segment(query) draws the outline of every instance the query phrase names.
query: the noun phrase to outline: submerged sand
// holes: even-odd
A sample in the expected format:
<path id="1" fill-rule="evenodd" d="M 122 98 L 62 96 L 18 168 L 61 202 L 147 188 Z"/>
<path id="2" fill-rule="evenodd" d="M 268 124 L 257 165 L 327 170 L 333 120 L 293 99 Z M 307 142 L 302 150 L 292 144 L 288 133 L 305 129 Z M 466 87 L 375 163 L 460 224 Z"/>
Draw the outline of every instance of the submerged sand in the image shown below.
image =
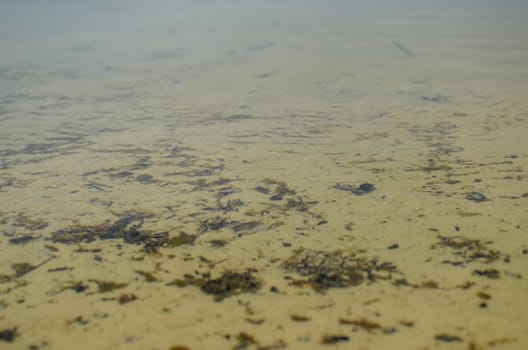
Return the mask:
<path id="1" fill-rule="evenodd" d="M 345 3 L 330 9 L 317 3 L 250 5 L 230 2 L 205 8 L 179 5 L 166 12 L 161 4 L 148 9 L 135 5 L 123 13 L 118 1 L 108 8 L 87 9 L 73 35 L 49 36 L 44 43 L 33 37 L 4 36 L 4 46 L 12 49 L 0 66 L 0 344 L 7 349 L 386 349 L 525 349 L 528 345 L 528 177 L 528 66 L 527 26 L 522 20 L 523 9 L 436 8 L 358 8 Z M 109 34 L 81 26 L 92 15 L 108 27 L 114 18 L 139 16 L 160 14 L 159 28 L 146 30 L 139 23 Z"/>

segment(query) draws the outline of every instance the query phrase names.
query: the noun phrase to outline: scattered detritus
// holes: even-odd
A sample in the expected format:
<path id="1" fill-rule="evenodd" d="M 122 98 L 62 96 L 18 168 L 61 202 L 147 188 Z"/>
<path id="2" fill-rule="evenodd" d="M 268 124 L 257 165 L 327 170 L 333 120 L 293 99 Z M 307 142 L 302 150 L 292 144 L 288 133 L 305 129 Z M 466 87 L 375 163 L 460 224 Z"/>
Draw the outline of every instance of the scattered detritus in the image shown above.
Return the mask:
<path id="1" fill-rule="evenodd" d="M 54 243 L 72 244 L 76 244 L 84 242 L 91 242 L 97 239 L 103 240 L 114 239 L 121 239 L 126 243 L 130 244 L 143 245 L 143 250 L 148 253 L 156 253 L 159 247 L 165 247 L 177 243 L 182 236 L 171 239 L 168 232 L 162 232 L 154 233 L 143 230 L 141 230 L 141 226 L 147 216 L 139 213 L 131 213 L 117 220 L 112 224 L 98 224 L 90 226 L 77 226 L 53 232 L 51 239 Z"/>
<path id="2" fill-rule="evenodd" d="M 75 281 L 71 281 L 69 282 L 61 288 L 61 291 L 64 290 L 70 289 L 76 292 L 76 293 L 80 293 L 83 292 L 89 288 L 89 286 L 80 281 L 74 282 Z"/>
<path id="3" fill-rule="evenodd" d="M 488 269 L 478 270 L 478 269 L 473 271 L 473 275 L 484 277 L 486 277 L 490 279 L 499 279 L 500 277 L 500 273 L 498 270 L 494 269 Z"/>
<path id="4" fill-rule="evenodd" d="M 311 320 L 311 318 L 307 316 L 297 314 L 293 314 L 291 315 L 290 316 L 291 320 L 297 322 L 306 322 Z"/>
<path id="5" fill-rule="evenodd" d="M 322 340 L 321 339 L 322 344 L 329 345 L 338 343 L 343 342 L 347 342 L 349 341 L 349 337 L 347 335 L 343 335 L 339 334 L 339 335 L 334 334 L 328 335 L 323 335 Z"/>
<path id="6" fill-rule="evenodd" d="M 24 236 L 20 236 L 9 239 L 9 243 L 11 244 L 20 245 L 24 245 L 35 240 L 39 238 L 40 237 L 37 237 L 29 235 L 22 235 Z"/>
<path id="7" fill-rule="evenodd" d="M 482 292 L 478 292 L 477 295 L 480 298 L 484 300 L 490 300 L 492 298 L 491 295 L 485 292 L 481 291 Z"/>
<path id="8" fill-rule="evenodd" d="M 67 321 L 68 324 L 72 324 L 87 325 L 90 321 L 85 318 L 81 315 L 78 316 L 72 319 Z"/>
<path id="9" fill-rule="evenodd" d="M 10 343 L 14 341 L 17 336 L 19 335 L 17 331 L 18 328 L 16 327 L 12 327 L 14 328 L 9 328 L 0 330 L 0 339 L 1 341 L 10 342 Z"/>
<path id="10" fill-rule="evenodd" d="M 206 220 L 201 223 L 199 231 L 201 235 L 202 234 L 208 231 L 216 231 L 220 230 L 224 228 L 229 228 L 234 232 L 239 234 L 248 233 L 255 229 L 255 228 L 261 224 L 260 221 L 254 221 L 242 222 L 234 220 L 228 220 L 224 218 L 220 217 L 214 217 L 216 218 Z"/>
<path id="11" fill-rule="evenodd" d="M 241 332 L 236 336 L 237 344 L 232 348 L 235 350 L 239 350 L 246 349 L 253 345 L 258 346 L 258 342 L 255 338 L 255 337 L 245 332 Z"/>
<path id="12" fill-rule="evenodd" d="M 13 263 L 12 265 L 11 263 L 11 268 L 15 271 L 15 275 L 16 277 L 20 277 L 32 271 L 37 267 L 33 265 L 28 263 Z"/>
<path id="13" fill-rule="evenodd" d="M 60 267 L 46 270 L 51 273 L 52 272 L 56 272 L 69 271 L 74 270 L 74 267 L 68 267 L 64 266 L 66 267 Z"/>
<path id="14" fill-rule="evenodd" d="M 243 319 L 247 322 L 254 325 L 259 325 L 264 323 L 265 321 L 265 319 L 263 318 L 257 318 L 259 319 L 252 318 L 247 317 L 247 318 Z"/>
<path id="15" fill-rule="evenodd" d="M 319 251 L 301 248 L 296 250 L 293 256 L 283 262 L 282 267 L 287 271 L 293 271 L 306 278 L 302 280 L 297 280 L 293 281 L 293 285 L 307 285 L 320 292 L 330 288 L 339 288 L 356 286 L 362 283 L 366 280 L 373 282 L 379 279 L 391 279 L 393 273 L 398 273 L 396 266 L 389 262 L 380 263 L 375 259 L 369 259 L 352 254 L 346 254 L 339 250 L 331 252 Z"/>
<path id="16" fill-rule="evenodd" d="M 439 284 L 435 281 L 429 280 L 430 281 L 425 281 L 420 283 L 420 287 L 424 289 L 437 289 L 439 288 Z"/>
<path id="17" fill-rule="evenodd" d="M 219 189 L 217 192 L 217 197 L 220 198 L 231 195 L 232 194 L 239 193 L 242 191 L 238 188 L 230 187 L 226 187 Z"/>
<path id="18" fill-rule="evenodd" d="M 218 197 L 217 200 L 217 206 L 216 210 L 225 212 L 234 211 L 238 211 L 238 208 L 244 206 L 244 202 L 238 199 L 229 199 L 226 204 L 222 204 L 221 200 L 219 199 L 222 197 Z"/>
<path id="19" fill-rule="evenodd" d="M 211 187 L 222 186 L 228 184 L 232 182 L 232 180 L 224 178 L 218 178 L 217 180 L 213 180 L 209 182 L 206 181 L 206 179 L 201 178 L 195 181 L 189 181 L 188 184 L 193 185 L 195 186 L 194 190 L 203 190 L 207 189 Z"/>
<path id="20" fill-rule="evenodd" d="M 225 246 L 229 243 L 228 242 L 227 240 L 219 239 L 214 239 L 216 240 L 211 240 L 206 243 L 208 243 L 212 246 L 210 247 L 220 248 Z"/>
<path id="21" fill-rule="evenodd" d="M 101 293 L 105 293 L 110 292 L 116 289 L 124 288 L 128 284 L 126 283 L 121 283 L 110 281 L 104 281 L 93 279 L 88 280 L 95 283 L 98 285 L 98 292 Z"/>
<path id="22" fill-rule="evenodd" d="M 269 199 L 274 201 L 278 201 L 282 200 L 284 196 L 289 195 L 295 195 L 296 193 L 295 191 L 289 188 L 285 182 L 267 178 L 263 180 L 264 184 L 271 186 L 275 186 L 273 194 Z M 264 194 L 269 194 L 270 191 L 267 187 L 257 186 L 256 190 Z"/>
<path id="23" fill-rule="evenodd" d="M 183 245 L 193 245 L 197 237 L 195 235 L 191 235 L 184 232 L 180 232 L 178 236 L 172 237 L 168 239 L 167 246 L 173 248 L 173 247 L 177 247 Z"/>
<path id="24" fill-rule="evenodd" d="M 135 180 L 143 184 L 151 184 L 157 182 L 152 175 L 148 174 L 141 174 L 137 176 Z"/>
<path id="25" fill-rule="evenodd" d="M 15 263 L 11 264 L 11 268 L 15 271 L 15 277 L 20 277 L 25 275 L 38 268 L 55 258 L 55 256 L 52 256 L 47 259 L 43 261 L 36 265 L 34 265 L 27 263 Z"/>
<path id="26" fill-rule="evenodd" d="M 255 292 L 261 288 L 262 282 L 254 276 L 250 270 L 239 272 L 227 270 L 223 272 L 221 276 L 217 278 L 212 278 L 207 274 L 202 277 L 197 277 L 188 274 L 184 276 L 184 279 L 178 279 L 168 284 L 169 285 L 175 285 L 179 287 L 194 286 L 200 288 L 204 293 L 214 295 L 216 300 L 219 301 L 227 297 L 240 294 L 242 293 Z"/>
<path id="27" fill-rule="evenodd" d="M 169 350 L 192 350 L 189 347 L 180 345 L 173 345 L 175 346 L 171 346 Z"/>
<path id="28" fill-rule="evenodd" d="M 261 186 L 257 186 L 255 189 L 255 191 L 259 192 L 266 195 L 269 194 L 270 190 L 268 188 Z"/>
<path id="29" fill-rule="evenodd" d="M 463 340 L 463 339 L 455 335 L 447 334 L 439 334 L 435 336 L 435 338 L 436 340 L 444 342 L 462 342 Z"/>
<path id="30" fill-rule="evenodd" d="M 414 321 L 404 320 L 400 320 L 399 323 L 404 326 L 409 328 L 414 326 L 415 324 L 415 322 Z"/>
<path id="31" fill-rule="evenodd" d="M 367 194 L 375 190 L 375 186 L 369 183 L 364 183 L 356 187 L 346 184 L 339 184 L 339 183 L 335 185 L 335 189 L 351 192 L 356 195 L 358 196 L 362 196 Z"/>
<path id="32" fill-rule="evenodd" d="M 146 235 L 143 235 L 137 230 L 143 223 L 145 216 L 137 213 L 132 213 L 117 220 L 112 224 L 98 224 L 90 226 L 78 226 L 53 232 L 51 240 L 55 243 L 71 244 L 85 242 L 91 242 L 97 239 L 114 239 L 121 238 L 128 243 L 137 243 L 147 239 Z"/>
<path id="33" fill-rule="evenodd" d="M 149 272 L 140 270 L 133 271 L 139 274 L 144 277 L 146 282 L 158 282 L 159 280 L 155 275 L 153 272 Z"/>
<path id="34" fill-rule="evenodd" d="M 119 305 L 120 304 L 125 304 L 129 303 L 138 299 L 136 295 L 131 293 L 132 294 L 121 294 L 118 298 Z"/>
<path id="35" fill-rule="evenodd" d="M 298 211 L 303 212 L 307 212 L 311 205 L 315 204 L 317 202 L 305 202 L 302 197 L 298 197 L 294 199 L 293 198 L 289 199 L 288 200 L 285 206 L 288 209 L 295 209 Z"/>
<path id="36" fill-rule="evenodd" d="M 296 347 L 314 347 L 333 344 L 337 347 L 379 345 L 377 335 L 401 333 L 402 337 L 421 331 L 428 323 L 413 332 L 414 321 L 397 321 L 407 313 L 387 314 L 386 306 L 405 297 L 423 300 L 465 294 L 460 303 L 472 313 L 479 312 L 476 301 L 487 307 L 491 292 L 501 297 L 500 283 L 488 280 L 512 276 L 513 272 L 487 268 L 495 265 L 484 265 L 507 257 L 484 240 L 439 235 L 442 229 L 431 229 L 436 253 L 430 255 L 419 245 L 408 251 L 406 240 L 396 241 L 404 230 L 426 228 L 436 220 L 425 206 L 405 205 L 401 211 L 402 216 L 382 212 L 369 214 L 367 208 L 343 207 L 344 202 L 380 200 L 389 208 L 398 207 L 405 198 L 386 198 L 372 183 L 353 182 L 349 185 L 326 181 L 326 194 L 315 188 L 291 188 L 305 181 L 287 183 L 269 178 L 252 185 L 246 181 L 265 169 L 270 174 L 282 173 L 274 165 L 258 164 L 257 158 L 246 161 L 248 170 L 239 173 L 240 155 L 224 150 L 225 156 L 235 156 L 227 162 L 205 148 L 205 157 L 188 155 L 183 147 L 172 147 L 167 158 L 179 158 L 158 162 L 159 150 L 151 149 L 152 158 L 145 156 L 132 166 L 122 168 L 127 159 L 118 159 L 107 172 L 114 184 L 142 187 L 136 199 L 119 201 L 108 192 L 119 189 L 90 181 L 90 198 L 86 198 L 86 188 L 73 189 L 71 197 L 96 203 L 115 200 L 113 208 L 151 208 L 157 215 L 140 212 L 127 212 L 107 221 L 85 222 L 104 210 L 73 218 L 82 222 L 52 233 L 47 243 L 60 245 L 62 262 L 47 270 L 52 275 L 32 272 L 42 264 L 19 263 L 4 267 L 11 276 L 0 275 L 0 281 L 15 281 L 1 292 L 15 290 L 0 309 L 9 307 L 9 314 L 37 305 L 29 290 L 15 291 L 26 283 L 37 287 L 43 277 L 52 282 L 44 300 L 59 307 L 62 303 L 76 300 L 95 307 L 93 315 L 73 319 L 74 323 L 91 325 L 76 330 L 89 331 L 114 323 L 113 316 L 145 309 L 154 295 L 158 302 L 151 311 L 176 320 L 173 329 L 176 335 L 194 327 L 211 330 L 201 338 L 207 342 L 224 333 L 221 329 L 234 320 L 246 330 L 237 329 L 225 337 L 235 349 L 271 350 L 287 347 L 282 341 L 269 346 L 262 345 L 269 330 L 288 335 Z M 436 195 L 443 194 L 463 207 L 483 209 L 481 214 L 456 207 L 454 221 L 445 225 L 452 234 L 471 232 L 476 223 L 460 217 L 482 215 L 491 222 L 486 203 L 469 203 L 488 201 L 482 193 L 468 191 L 473 172 L 463 159 L 450 158 L 448 163 L 432 155 L 428 165 L 420 169 L 427 172 L 425 188 Z M 366 156 L 371 164 L 377 162 L 377 154 L 357 149 L 357 155 L 344 155 L 327 148 L 320 150 L 345 169 L 343 173 L 374 174 L 403 182 L 403 193 L 423 184 L 398 175 L 404 162 L 393 168 L 378 164 L 349 171 L 356 158 Z M 28 230 L 16 233 L 17 226 L 40 230 L 48 225 L 21 216 L 13 223 L 13 214 L 8 211 L 3 243 L 23 245 L 44 237 Z M 231 316 L 212 306 L 205 313 L 177 321 L 178 303 L 195 303 L 206 297 L 211 305 L 228 297 L 224 306 L 233 308 Z M 456 335 L 437 332 L 454 330 L 478 339 L 479 333 L 472 328 L 452 327 L 431 333 L 423 346 L 447 346 L 437 342 L 470 342 Z M 435 139 L 434 133 L 425 135 L 432 143 L 417 157 L 419 161 L 430 154 L 447 155 L 455 151 L 454 142 Z M 422 264 L 419 280 L 409 283 L 391 259 L 403 259 L 401 265 Z M 497 230 L 510 233 L 521 232 L 522 220 L 506 215 Z M 331 315 L 342 315 L 329 329 L 318 332 L 320 310 Z M 163 248 L 174 248 L 165 256 L 156 256 L 140 264 L 148 255 L 130 253 L 136 246 L 148 254 Z M 183 289 L 160 290 L 160 282 L 172 271 L 179 271 L 178 279 L 166 284 Z M 16 328 L 0 330 L 0 340 L 12 341 L 18 333 Z M 528 249 L 522 245 L 514 245 L 513 260 L 525 259 Z M 161 182 L 157 179 L 165 167 L 178 171 L 164 176 L 186 176 Z M 141 195 L 159 196 L 159 191 L 167 194 L 166 201 L 142 201 Z M 256 240 L 236 240 L 241 234 L 266 232 Z M 125 335 L 124 341 L 133 345 L 142 340 L 140 333 Z M 437 265 L 446 256 L 452 266 L 475 265 L 466 270 Z M 354 249 L 354 242 L 372 243 L 372 251 Z M 447 268 L 457 273 L 451 277 L 435 281 Z M 233 179 L 219 177 L 224 162 Z M 190 350 L 186 345 L 165 345 L 172 350 Z M 308 131 L 313 136 L 327 131 L 321 126 Z M 223 271 L 214 267 L 227 260 L 223 265 L 238 269 Z M 30 244 L 39 255 L 47 251 L 38 244 Z M 175 118 L 174 125 L 186 125 L 186 118 Z M 326 297 L 320 295 L 333 288 L 351 288 L 332 292 Z M 320 206 L 314 206 L 310 193 L 322 201 Z M 385 241 L 379 239 L 385 231 L 394 234 Z M 85 254 L 73 258 L 72 253 L 94 253 L 105 252 L 100 255 Z M 405 290 L 398 286 L 426 289 L 431 291 Z M 419 204 L 427 205 L 441 201 L 424 201 L 419 197 Z M 244 130 L 235 129 L 231 134 L 238 137 Z M 9 246 L 16 253 L 25 247 Z M 244 120 L 242 115 L 223 119 Z M 166 232 L 151 231 L 164 225 Z M 396 327 L 385 327 L 390 318 Z M 282 310 L 267 309 L 270 303 Z M 94 320 L 110 317 L 103 324 Z M 151 166 L 156 177 L 146 173 Z M 123 277 L 123 268 L 133 276 Z M 496 195 L 496 203 L 507 196 Z M 17 278 L 29 274 L 36 279 Z M 260 275 L 269 277 L 269 281 L 260 280 Z M 58 251 L 52 244 L 46 250 Z M 321 143 L 314 139 L 312 144 L 318 147 Z M 34 348 L 49 346 L 43 342 Z M 65 298 L 55 297 L 62 291 Z M 60 216 L 52 225 L 62 222 Z M 257 265 L 261 270 L 247 269 Z M 264 293 L 258 291 L 267 283 Z M 299 127 L 299 136 L 306 137 Z M 484 186 L 492 190 L 493 183 Z M 59 273 L 75 269 L 73 273 Z M 101 301 L 112 301 L 101 306 Z"/>
<path id="37" fill-rule="evenodd" d="M 41 219 L 32 219 L 28 217 L 25 213 L 17 213 L 19 214 L 15 217 L 15 221 L 14 226 L 19 226 L 23 227 L 28 230 L 33 231 L 40 230 L 45 228 L 49 225 L 48 224 L 47 222 Z"/>
<path id="38" fill-rule="evenodd" d="M 464 259 L 465 262 L 479 261 L 485 263 L 491 263 L 501 258 L 502 254 L 497 250 L 491 250 L 486 246 L 493 242 L 483 242 L 479 240 L 468 239 L 462 236 L 446 236 L 438 235 L 439 242 L 431 246 L 432 250 L 441 247 L 446 247 L 454 250 L 454 255 Z"/>
<path id="39" fill-rule="evenodd" d="M 80 245 L 78 247 L 74 252 L 79 253 L 99 253 L 103 250 L 102 249 L 98 248 L 85 248 Z"/>
<path id="40" fill-rule="evenodd" d="M 340 320 L 339 318 L 339 323 L 345 325 L 352 325 L 360 328 L 369 332 L 371 332 L 375 330 L 382 329 L 382 326 L 377 323 L 367 320 L 369 319 L 361 318 L 356 320 L 352 320 L 341 318 Z"/>

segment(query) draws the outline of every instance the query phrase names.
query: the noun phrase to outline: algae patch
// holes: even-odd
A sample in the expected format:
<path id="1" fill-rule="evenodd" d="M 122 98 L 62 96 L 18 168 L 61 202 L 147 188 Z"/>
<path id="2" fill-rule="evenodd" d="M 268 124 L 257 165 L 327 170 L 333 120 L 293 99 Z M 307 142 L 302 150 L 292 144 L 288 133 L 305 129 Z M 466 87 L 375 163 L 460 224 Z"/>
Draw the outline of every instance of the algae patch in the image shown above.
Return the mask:
<path id="1" fill-rule="evenodd" d="M 499 250 L 491 250 L 486 246 L 493 242 L 484 242 L 479 240 L 469 239 L 462 236 L 446 236 L 438 235 L 439 242 L 431 246 L 432 250 L 441 247 L 445 247 L 453 249 L 454 251 L 453 255 L 463 258 L 465 262 L 479 261 L 485 263 L 490 263 L 499 259 L 503 256 Z"/>
<path id="2" fill-rule="evenodd" d="M 306 249 L 297 249 L 291 257 L 282 264 L 282 268 L 286 270 L 295 272 L 306 279 L 292 281 L 294 285 L 307 285 L 319 292 L 332 288 L 341 288 L 355 286 L 359 285 L 367 280 L 373 282 L 379 279 L 391 279 L 393 273 L 398 273 L 396 266 L 389 262 L 379 263 L 377 259 L 369 259 L 358 256 L 354 253 L 346 254 L 340 250 L 329 252 Z"/>
<path id="3" fill-rule="evenodd" d="M 184 279 L 178 279 L 168 284 L 180 287 L 192 286 L 200 288 L 203 293 L 214 295 L 216 300 L 219 301 L 227 297 L 240 294 L 242 293 L 255 292 L 262 287 L 262 282 L 254 276 L 250 270 L 239 272 L 227 270 L 222 273 L 222 275 L 217 278 L 211 278 L 208 273 L 202 276 L 204 277 L 197 277 L 188 274 L 184 276 Z"/>

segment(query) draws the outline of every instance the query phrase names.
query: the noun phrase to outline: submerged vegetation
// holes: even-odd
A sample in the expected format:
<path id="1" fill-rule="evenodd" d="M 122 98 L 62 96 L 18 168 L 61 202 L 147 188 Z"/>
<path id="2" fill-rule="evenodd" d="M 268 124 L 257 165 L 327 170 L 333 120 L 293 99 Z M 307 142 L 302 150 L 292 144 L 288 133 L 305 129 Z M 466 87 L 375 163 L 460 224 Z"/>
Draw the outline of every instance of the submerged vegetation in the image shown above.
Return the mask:
<path id="1" fill-rule="evenodd" d="M 218 278 L 211 278 L 209 274 L 199 277 L 191 275 L 185 275 L 183 279 L 178 279 L 168 284 L 180 287 L 192 286 L 200 288 L 204 293 L 213 295 L 217 301 L 219 301 L 227 297 L 243 293 L 254 292 L 258 291 L 262 286 L 262 282 L 254 276 L 252 271 L 246 271 L 240 272 L 227 270 L 223 272 Z"/>
<path id="2" fill-rule="evenodd" d="M 368 259 L 356 253 L 345 253 L 341 250 L 329 252 L 312 250 L 310 249 L 297 249 L 294 254 L 282 264 L 283 269 L 295 272 L 305 279 L 293 280 L 292 284 L 300 286 L 307 285 L 319 292 L 332 288 L 340 288 L 356 286 L 366 281 L 374 282 L 380 279 L 385 280 L 391 280 L 393 274 L 400 274 L 395 266 L 389 262 L 380 263 L 377 259 Z"/>
<path id="3" fill-rule="evenodd" d="M 498 260 L 502 257 L 507 258 L 499 250 L 492 250 L 487 247 L 494 242 L 488 241 L 484 241 L 476 239 L 469 239 L 460 235 L 454 236 L 446 236 L 438 235 L 439 242 L 432 245 L 431 248 L 436 249 L 442 247 L 453 249 L 453 255 L 462 258 L 464 262 L 470 262 L 477 261 L 485 263 L 490 263 Z"/>
<path id="4" fill-rule="evenodd" d="M 105 293 L 110 292 L 116 289 L 120 289 L 126 287 L 128 283 L 120 283 L 113 281 L 104 281 L 95 279 L 91 279 L 90 282 L 93 282 L 97 284 L 99 293 Z"/>

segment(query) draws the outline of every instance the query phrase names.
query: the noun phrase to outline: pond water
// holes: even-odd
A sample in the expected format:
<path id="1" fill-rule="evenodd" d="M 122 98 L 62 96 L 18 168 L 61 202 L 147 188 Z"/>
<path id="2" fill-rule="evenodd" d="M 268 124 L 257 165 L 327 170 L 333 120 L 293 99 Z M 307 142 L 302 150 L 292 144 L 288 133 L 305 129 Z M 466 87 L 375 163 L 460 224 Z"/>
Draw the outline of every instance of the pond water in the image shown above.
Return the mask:
<path id="1" fill-rule="evenodd" d="M 528 5 L 523 1 L 445 1 L 433 5 L 418 1 L 239 1 L 57 1 L 0 2 L 0 345 L 7 349 L 381 349 L 388 348 L 411 349 L 525 349 L 528 345 L 528 214 Z"/>

